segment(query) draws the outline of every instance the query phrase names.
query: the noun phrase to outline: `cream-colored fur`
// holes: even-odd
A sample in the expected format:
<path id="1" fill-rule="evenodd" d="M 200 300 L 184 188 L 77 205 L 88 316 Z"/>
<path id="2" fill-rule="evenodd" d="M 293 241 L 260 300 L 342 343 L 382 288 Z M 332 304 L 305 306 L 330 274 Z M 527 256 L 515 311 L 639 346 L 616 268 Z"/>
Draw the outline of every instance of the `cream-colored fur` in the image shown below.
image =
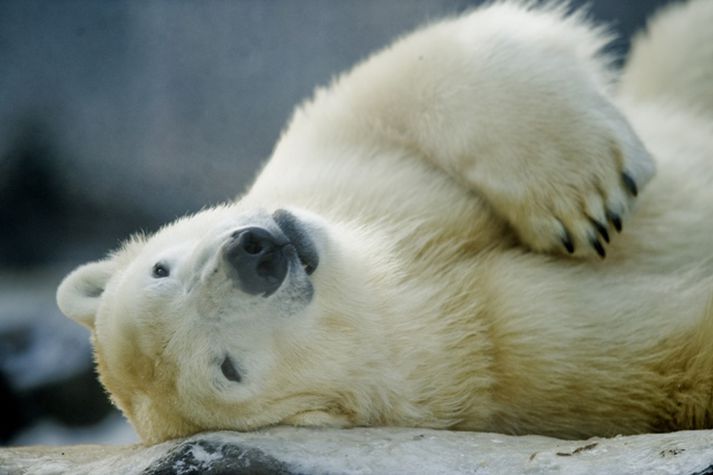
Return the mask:
<path id="1" fill-rule="evenodd" d="M 363 62 L 299 108 L 252 188 L 236 202 L 181 219 L 149 237 L 136 237 L 103 261 L 83 266 L 67 277 L 58 290 L 58 303 L 65 313 L 91 328 L 101 380 L 145 441 L 156 441 L 207 429 L 250 429 L 278 423 L 327 426 L 400 425 L 580 437 L 713 426 L 713 121 L 707 111 L 693 113 L 684 102 L 669 101 L 665 86 L 638 95 L 641 41 L 624 72 L 622 94 L 615 94 L 615 75 L 600 52 L 606 38 L 579 15 L 567 16 L 557 8 L 503 1 L 424 28 Z M 289 292 L 280 290 L 271 297 L 246 295 L 229 283 L 218 255 L 221 244 L 235 227 L 259 223 L 278 208 L 289 208 L 305 223 L 319 251 L 320 265 L 310 278 L 315 294 L 309 305 L 295 305 Z M 699 16 L 685 34 L 713 43 L 711 5 L 698 0 L 671 13 L 672 22 Z M 677 52 L 676 64 L 711 75 L 713 60 L 687 48 Z M 688 78 L 682 98 L 711 97 L 713 83 Z M 218 368 L 226 352 L 240 365 L 242 382 L 227 381 Z M 657 31 L 667 33 L 667 15 L 658 18 L 647 44 L 657 45 Z M 153 279 L 150 269 L 158 260 L 170 267 L 170 277 Z M 625 221 L 621 235 L 614 230 L 619 219 Z"/>
<path id="2" fill-rule="evenodd" d="M 673 3 L 658 14 L 651 20 L 646 30 L 636 36 L 633 46 L 633 53 L 622 76 L 620 90 L 623 95 L 641 100 L 652 100 L 658 102 L 672 101 L 690 110 L 710 115 L 713 114 L 713 68 L 710 63 L 713 56 L 713 45 L 710 34 L 710 20 L 713 16 L 713 0 L 694 0 L 688 3 Z"/>

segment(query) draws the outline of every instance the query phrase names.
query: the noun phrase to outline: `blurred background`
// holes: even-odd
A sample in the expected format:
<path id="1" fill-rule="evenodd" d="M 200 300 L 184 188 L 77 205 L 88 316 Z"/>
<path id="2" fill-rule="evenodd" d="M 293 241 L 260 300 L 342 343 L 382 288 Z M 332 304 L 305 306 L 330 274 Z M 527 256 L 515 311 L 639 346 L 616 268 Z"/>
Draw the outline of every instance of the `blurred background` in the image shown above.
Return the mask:
<path id="1" fill-rule="evenodd" d="M 222 0 L 201 1 L 175 0 L 0 0 L 0 445 L 95 443 L 129 443 L 137 437 L 110 403 L 95 379 L 87 330 L 60 315 L 53 300 L 56 286 L 66 273 L 83 262 L 100 258 L 134 231 L 154 231 L 163 222 L 235 196 L 252 180 L 261 162 L 267 158 L 294 106 L 334 75 L 411 28 L 445 15 L 461 12 L 481 2 L 464 0 Z M 610 24 L 622 37 L 611 46 L 620 58 L 626 54 L 628 39 L 665 0 L 592 0 L 591 15 Z"/>

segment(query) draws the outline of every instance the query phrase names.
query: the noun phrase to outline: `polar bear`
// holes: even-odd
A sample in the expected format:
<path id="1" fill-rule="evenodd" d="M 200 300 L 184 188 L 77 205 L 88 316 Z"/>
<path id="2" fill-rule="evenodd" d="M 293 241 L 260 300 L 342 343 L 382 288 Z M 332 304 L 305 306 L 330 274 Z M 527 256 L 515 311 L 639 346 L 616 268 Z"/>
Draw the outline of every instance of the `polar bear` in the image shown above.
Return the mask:
<path id="1" fill-rule="evenodd" d="M 91 330 L 100 380 L 145 441 L 152 442 L 214 429 L 248 430 L 275 424 L 340 427 L 390 425 L 548 435 L 569 438 L 713 427 L 713 36 L 713 1 L 697 0 L 667 10 L 637 41 L 628 65 L 619 76 L 602 50 L 608 40 L 605 30 L 563 7 L 504 0 L 428 26 L 365 60 L 299 107 L 254 184 L 238 200 L 179 219 L 150 236 L 134 236 L 103 260 L 78 267 L 57 288 L 60 310 Z"/>

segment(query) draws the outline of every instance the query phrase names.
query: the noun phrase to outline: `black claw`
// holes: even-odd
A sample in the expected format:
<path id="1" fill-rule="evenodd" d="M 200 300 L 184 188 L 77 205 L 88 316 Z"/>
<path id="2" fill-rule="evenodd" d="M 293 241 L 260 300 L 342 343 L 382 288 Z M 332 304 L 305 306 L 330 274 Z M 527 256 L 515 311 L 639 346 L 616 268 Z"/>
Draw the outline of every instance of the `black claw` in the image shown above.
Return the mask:
<path id="1" fill-rule="evenodd" d="M 562 238 L 562 243 L 567 251 L 571 254 L 573 254 L 575 249 L 570 236 L 568 232 L 566 231 L 565 230 L 565 234 Z"/>
<path id="2" fill-rule="evenodd" d="M 622 179 L 624 184 L 631 194 L 636 197 L 638 194 L 638 188 L 634 180 L 628 173 L 624 172 L 623 174 L 622 172 Z"/>
<path id="3" fill-rule="evenodd" d="M 620 216 L 613 212 L 609 211 L 608 210 L 607 215 L 609 219 L 612 223 L 617 232 L 621 232 L 622 228 L 622 224 Z"/>
<path id="4" fill-rule="evenodd" d="M 593 219 L 590 219 L 593 224 L 606 243 L 610 242 L 608 231 L 605 225 L 598 221 Z"/>
<path id="5" fill-rule="evenodd" d="M 606 257 L 606 253 L 604 248 L 600 242 L 596 239 L 594 238 L 590 238 L 590 243 L 597 253 L 601 258 L 605 258 Z"/>

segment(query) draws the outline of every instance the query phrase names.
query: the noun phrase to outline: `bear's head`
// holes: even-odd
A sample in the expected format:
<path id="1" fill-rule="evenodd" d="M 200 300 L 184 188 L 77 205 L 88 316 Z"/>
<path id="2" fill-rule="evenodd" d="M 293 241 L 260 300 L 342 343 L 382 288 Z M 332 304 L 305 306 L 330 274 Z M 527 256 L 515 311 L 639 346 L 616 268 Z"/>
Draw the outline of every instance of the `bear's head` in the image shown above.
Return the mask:
<path id="1" fill-rule="evenodd" d="M 388 387 L 398 387 L 399 381 L 383 381 L 396 372 L 388 370 L 390 358 L 379 318 L 388 310 L 388 299 L 379 296 L 390 287 L 387 276 L 392 275 L 384 243 L 369 241 L 373 236 L 347 224 L 331 223 L 304 211 L 282 209 L 247 213 L 232 205 L 210 209 L 167 225 L 152 236 L 134 236 L 106 259 L 81 266 L 65 278 L 56 293 L 61 311 L 91 330 L 98 370 L 102 382 L 145 441 L 153 442 L 209 429 L 247 430 L 274 424 L 346 426 L 379 423 L 381 407 L 388 406 Z"/>

